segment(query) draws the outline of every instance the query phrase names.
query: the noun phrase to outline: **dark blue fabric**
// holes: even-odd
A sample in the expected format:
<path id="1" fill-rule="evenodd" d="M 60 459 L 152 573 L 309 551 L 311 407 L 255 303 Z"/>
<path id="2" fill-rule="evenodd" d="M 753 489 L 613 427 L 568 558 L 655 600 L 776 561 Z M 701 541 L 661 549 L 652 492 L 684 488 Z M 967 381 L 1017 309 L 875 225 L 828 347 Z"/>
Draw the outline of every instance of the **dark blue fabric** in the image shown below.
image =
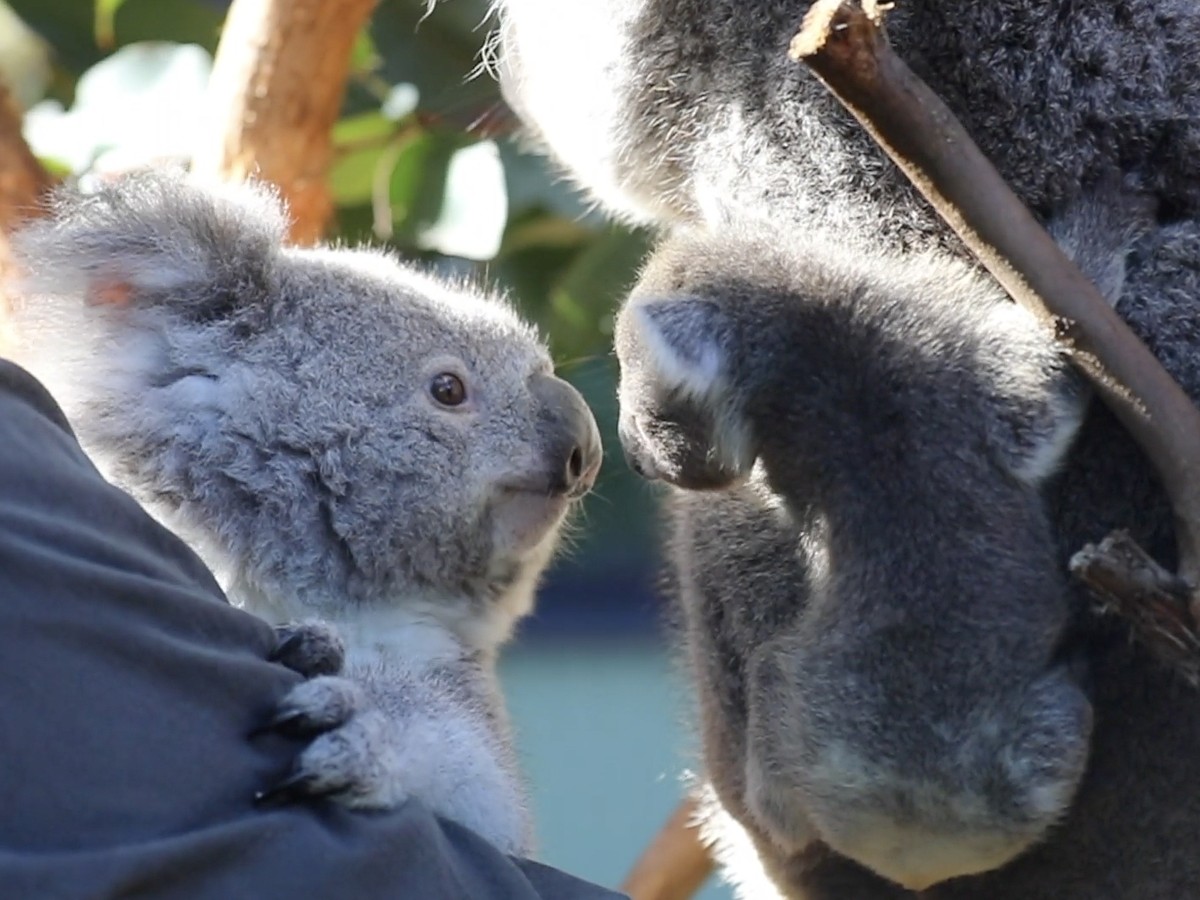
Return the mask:
<path id="1" fill-rule="evenodd" d="M 350 813 L 327 803 L 260 810 L 251 798 L 287 769 L 298 746 L 278 736 L 246 737 L 298 676 L 264 660 L 274 640 L 267 625 L 229 605 L 200 559 L 121 491 L 106 483 L 83 454 L 49 394 L 23 370 L 0 360 L 0 896 L 7 898 L 343 898 L 597 898 L 617 896 L 535 863 L 510 860 L 463 827 L 437 819 L 415 802 L 387 814 Z"/>

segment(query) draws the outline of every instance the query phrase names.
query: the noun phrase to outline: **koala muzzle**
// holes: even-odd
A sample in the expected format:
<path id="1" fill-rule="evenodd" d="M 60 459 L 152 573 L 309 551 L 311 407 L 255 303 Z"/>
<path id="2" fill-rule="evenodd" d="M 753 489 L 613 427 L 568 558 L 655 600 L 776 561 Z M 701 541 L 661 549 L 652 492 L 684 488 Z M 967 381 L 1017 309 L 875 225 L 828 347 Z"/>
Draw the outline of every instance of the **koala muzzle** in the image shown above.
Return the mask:
<path id="1" fill-rule="evenodd" d="M 579 392 L 571 385 L 554 375 L 534 375 L 531 388 L 541 407 L 539 430 L 548 467 L 550 493 L 576 499 L 583 496 L 592 488 L 601 465 L 603 453 L 598 426 L 590 409 Z"/>

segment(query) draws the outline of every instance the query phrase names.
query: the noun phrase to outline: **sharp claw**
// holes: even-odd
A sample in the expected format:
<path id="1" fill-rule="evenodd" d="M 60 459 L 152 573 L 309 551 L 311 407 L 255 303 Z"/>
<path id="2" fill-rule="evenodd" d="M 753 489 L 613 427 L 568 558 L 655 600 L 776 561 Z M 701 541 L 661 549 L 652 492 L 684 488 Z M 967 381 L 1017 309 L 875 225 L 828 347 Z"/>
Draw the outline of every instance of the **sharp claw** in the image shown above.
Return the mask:
<path id="1" fill-rule="evenodd" d="M 310 775 L 302 772 L 294 772 L 275 785 L 265 790 L 257 792 L 254 797 L 255 806 L 279 806 L 309 798 L 323 796 L 326 792 L 317 792 L 312 789 L 316 780 Z"/>
<path id="2" fill-rule="evenodd" d="M 337 675 L 343 670 L 345 662 L 345 647 L 340 638 L 330 630 L 315 629 L 301 625 L 296 627 L 278 626 L 275 635 L 286 634 L 271 650 L 267 657 L 268 661 L 280 664 L 307 678 L 313 678 L 325 675 Z"/>
<path id="3" fill-rule="evenodd" d="M 251 731 L 248 736 L 252 739 L 257 738 L 269 733 L 279 734 L 285 737 L 298 738 L 309 736 L 320 729 L 314 727 L 312 723 L 304 712 L 293 708 L 285 708 L 280 710 L 269 720 Z"/>
<path id="4" fill-rule="evenodd" d="M 277 644 L 268 656 L 268 660 L 272 662 L 279 662 L 288 653 L 300 645 L 303 639 L 301 632 L 296 631 Z"/>
<path id="5" fill-rule="evenodd" d="M 334 797 L 345 792 L 347 788 L 331 785 L 318 790 L 319 779 L 315 776 L 301 771 L 294 771 L 277 784 L 265 790 L 256 792 L 254 796 L 254 805 L 264 807 L 277 807 L 290 803 Z"/>

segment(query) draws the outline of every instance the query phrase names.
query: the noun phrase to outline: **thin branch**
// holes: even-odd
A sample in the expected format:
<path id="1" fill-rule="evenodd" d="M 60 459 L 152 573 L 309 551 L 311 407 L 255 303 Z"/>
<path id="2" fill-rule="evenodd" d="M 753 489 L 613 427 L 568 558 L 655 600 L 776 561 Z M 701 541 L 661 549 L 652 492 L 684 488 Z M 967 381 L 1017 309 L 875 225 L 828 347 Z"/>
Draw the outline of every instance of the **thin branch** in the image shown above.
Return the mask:
<path id="1" fill-rule="evenodd" d="M 643 853 L 620 889 L 634 900 L 688 900 L 702 887 L 715 868 L 712 858 L 700 838 L 696 825 L 697 811 L 695 801 L 689 798 L 682 801 L 650 845 Z"/>
<path id="2" fill-rule="evenodd" d="M 944 103 L 893 52 L 881 28 L 884 7 L 873 0 L 863 0 L 862 7 L 847 0 L 817 0 L 791 45 L 790 56 L 807 64 L 868 131 L 1015 300 L 1048 322 L 1071 356 L 1158 470 L 1173 508 L 1180 561 L 1180 576 L 1190 587 L 1192 613 L 1197 611 L 1200 568 L 1200 411 L 1016 197 Z M 1168 593 L 1180 583 L 1172 575 L 1172 583 L 1159 586 Z"/>
<path id="3" fill-rule="evenodd" d="M 367 22 L 378 0 L 234 0 L 223 28 L 209 89 L 207 142 L 196 149 L 192 170 L 232 181 L 257 176 L 279 186 L 294 218 L 290 238 L 297 243 L 310 243 L 322 237 L 332 217 L 333 205 L 327 182 L 332 158 L 331 131 L 338 118 L 349 74 L 351 53 L 356 37 Z"/>
<path id="4" fill-rule="evenodd" d="M 1120 531 L 1106 537 L 1099 545 L 1087 545 L 1071 559 L 1071 570 L 1091 587 L 1101 613 L 1119 616 L 1129 624 L 1135 638 L 1193 687 L 1200 686 L 1200 638 L 1195 630 L 1189 606 L 1190 590 L 1187 584 L 1163 568 L 1139 547 L 1126 532 Z"/>

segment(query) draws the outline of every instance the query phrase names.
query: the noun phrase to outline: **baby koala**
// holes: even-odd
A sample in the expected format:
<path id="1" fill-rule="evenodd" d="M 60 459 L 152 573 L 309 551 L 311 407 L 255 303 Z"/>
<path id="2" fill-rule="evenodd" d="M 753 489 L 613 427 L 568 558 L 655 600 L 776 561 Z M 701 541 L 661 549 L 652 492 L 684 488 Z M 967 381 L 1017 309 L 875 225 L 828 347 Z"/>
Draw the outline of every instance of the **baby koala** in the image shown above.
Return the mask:
<path id="1" fill-rule="evenodd" d="M 528 854 L 531 831 L 495 672 L 496 652 L 534 603 L 534 591 L 569 509 L 592 487 L 602 459 L 597 425 L 578 391 L 554 375 L 546 346 L 507 304 L 466 287 L 423 275 L 379 251 L 284 246 L 285 211 L 264 186 L 201 186 L 177 174 L 145 172 L 104 185 L 91 195 L 62 191 L 47 219 L 29 225 L 14 241 L 23 274 L 16 317 L 23 363 L 57 395 L 84 446 L 110 475 L 198 550 L 237 603 L 275 624 L 317 617 L 331 623 L 347 644 L 347 678 L 326 674 L 300 684 L 283 702 L 276 726 L 321 734 L 304 752 L 281 792 L 329 794 L 354 807 L 387 807 L 412 796 L 476 831 L 510 854 Z M 337 639 L 319 625 L 284 630 L 279 658 L 308 674 L 337 672 L 341 661 Z"/>
<path id="2" fill-rule="evenodd" d="M 1083 414 L 1087 394 L 1040 325 L 979 272 L 946 257 L 863 258 L 830 240 L 729 226 L 716 232 L 678 230 L 655 252 L 617 322 L 622 444 L 634 470 L 670 484 L 671 555 L 685 656 L 696 684 L 707 775 L 723 808 L 747 830 L 777 884 L 791 883 L 788 866 L 818 842 L 911 890 L 1002 865 L 1042 837 L 1068 810 L 1087 764 L 1093 711 L 1064 647 L 1070 610 L 1053 534 L 1038 489 L 1065 455 Z"/>

